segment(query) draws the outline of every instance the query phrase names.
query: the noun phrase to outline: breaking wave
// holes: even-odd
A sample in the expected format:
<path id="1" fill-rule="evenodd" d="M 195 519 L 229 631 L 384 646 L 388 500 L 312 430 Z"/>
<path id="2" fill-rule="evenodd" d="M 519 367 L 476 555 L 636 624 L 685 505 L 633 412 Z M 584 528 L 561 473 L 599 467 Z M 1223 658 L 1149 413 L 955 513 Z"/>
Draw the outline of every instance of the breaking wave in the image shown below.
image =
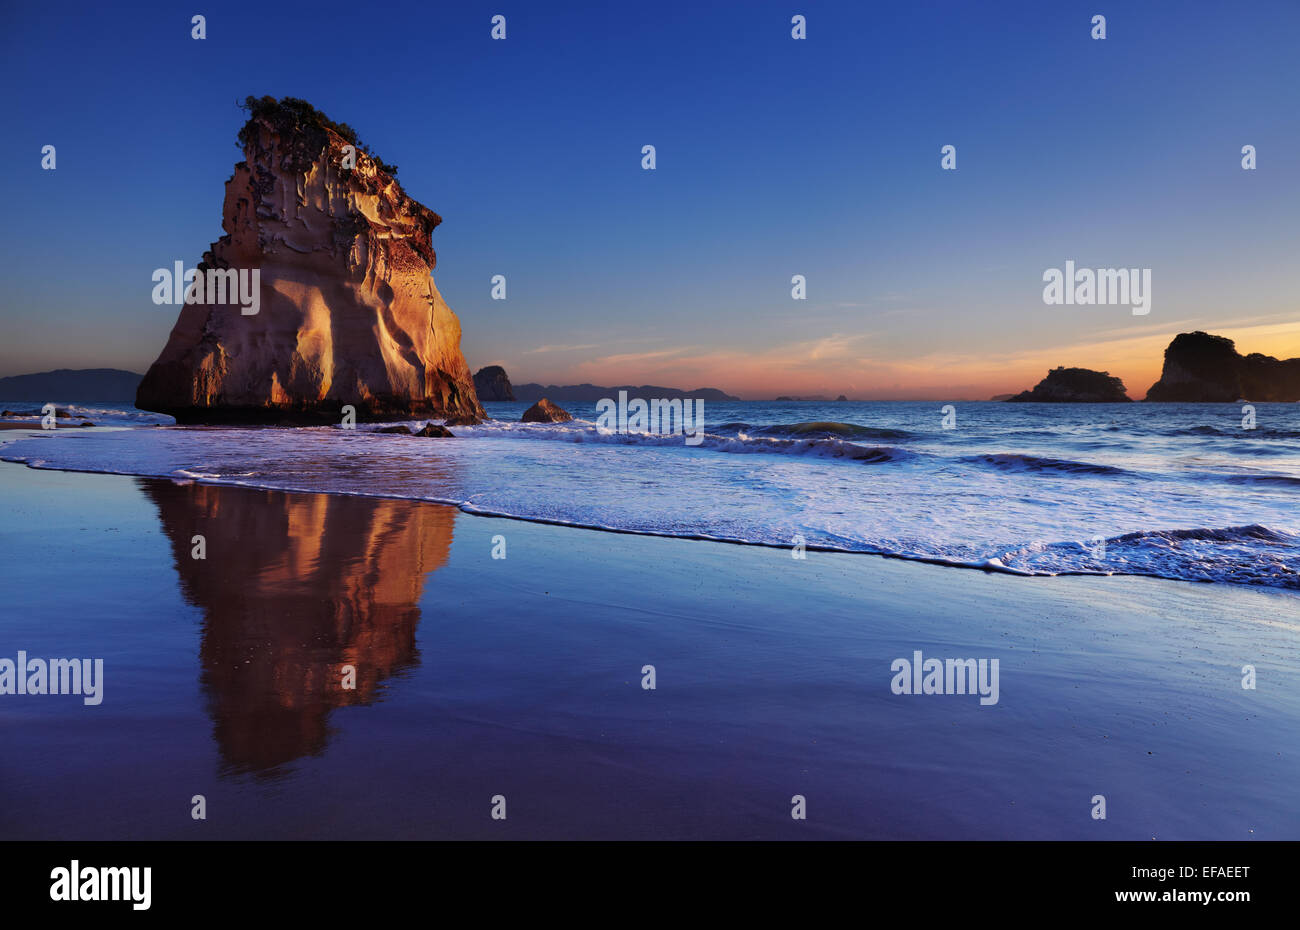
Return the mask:
<path id="1" fill-rule="evenodd" d="M 1113 466 L 1015 453 L 996 453 L 965 456 L 959 460 L 967 463 L 987 465 L 999 470 L 1012 472 L 1055 473 L 1081 475 L 1110 476 L 1131 475 L 1127 470 Z"/>
<path id="2" fill-rule="evenodd" d="M 280 490 L 422 500 L 458 506 L 463 512 L 619 532 L 782 547 L 798 536 L 810 551 L 862 553 L 1018 575 L 1142 575 L 1300 591 L 1300 468 L 1288 443 L 1260 442 L 1292 431 L 1251 435 L 1209 424 L 1204 407 L 1137 407 L 1098 419 L 1093 409 L 1032 410 L 990 405 L 961 412 L 957 429 L 943 430 L 934 404 L 857 405 L 863 424 L 842 422 L 856 407 L 840 404 L 794 424 L 781 405 L 737 404 L 713 408 L 717 421 L 690 446 L 683 435 L 620 434 L 597 429 L 591 405 L 573 411 L 577 420 L 549 425 L 500 420 L 453 429 L 454 441 L 379 433 L 385 424 L 287 429 L 152 427 L 157 416 L 107 405 L 70 410 L 117 429 L 15 430 L 0 434 L 3 458 L 38 468 L 135 475 Z"/>

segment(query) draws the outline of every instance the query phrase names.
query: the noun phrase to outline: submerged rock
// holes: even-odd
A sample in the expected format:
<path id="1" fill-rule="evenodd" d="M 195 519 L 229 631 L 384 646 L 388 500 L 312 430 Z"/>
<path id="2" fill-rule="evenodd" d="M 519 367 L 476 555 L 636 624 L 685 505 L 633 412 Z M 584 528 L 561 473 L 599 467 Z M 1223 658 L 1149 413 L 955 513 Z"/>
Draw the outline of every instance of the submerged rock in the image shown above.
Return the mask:
<path id="1" fill-rule="evenodd" d="M 226 185 L 222 235 L 197 267 L 207 291 L 182 308 L 165 348 L 140 382 L 135 404 L 143 409 L 170 414 L 179 422 L 328 422 L 341 420 L 346 404 L 355 408 L 357 420 L 483 414 L 460 346 L 460 322 L 441 297 L 430 275 L 436 260 L 430 237 L 441 217 L 405 194 L 391 168 L 365 150 L 350 127 L 330 121 L 303 100 L 247 99 L 251 116 L 239 134 L 245 156 Z M 213 280 L 228 272 L 244 275 L 256 297 L 215 302 Z"/>
<path id="2" fill-rule="evenodd" d="M 454 438 L 454 434 L 441 425 L 431 423 L 425 425 L 422 429 L 412 434 L 418 437 L 431 438 Z"/>
<path id="3" fill-rule="evenodd" d="M 565 422 L 574 420 L 572 415 L 551 402 L 546 398 L 542 398 L 527 410 L 521 417 L 521 422 Z"/>

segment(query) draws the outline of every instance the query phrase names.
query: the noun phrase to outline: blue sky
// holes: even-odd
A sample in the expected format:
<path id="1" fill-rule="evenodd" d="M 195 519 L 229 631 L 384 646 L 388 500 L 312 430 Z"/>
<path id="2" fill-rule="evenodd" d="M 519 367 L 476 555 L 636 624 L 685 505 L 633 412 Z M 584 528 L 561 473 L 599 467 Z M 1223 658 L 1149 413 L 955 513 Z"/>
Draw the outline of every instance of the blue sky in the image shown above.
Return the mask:
<path id="1" fill-rule="evenodd" d="M 152 269 L 196 261 L 220 230 L 223 187 L 240 155 L 234 141 L 245 95 L 300 96 L 353 127 L 398 173 L 408 193 L 444 217 L 434 235 L 439 289 L 461 318 L 469 365 L 504 364 L 514 380 L 620 382 L 719 387 L 747 396 L 821 392 L 866 397 L 964 398 L 1028 387 L 1055 364 L 1111 369 L 1139 397 L 1158 372 L 1160 350 L 1176 332 L 1199 327 L 1237 337 L 1240 349 L 1300 356 L 1296 271 L 1300 226 L 1300 3 L 953 3 L 209 3 L 6 5 L 0 13 L 10 168 L 0 181 L 9 217 L 0 232 L 0 375 L 57 367 L 147 367 L 165 342 L 175 311 L 150 302 Z M 1070 259 L 1080 266 L 1152 268 L 1152 313 L 1134 317 L 1126 307 L 1045 307 L 1041 273 Z M 790 16 L 808 16 L 808 40 L 790 39 Z M 791 275 L 807 276 L 808 300 L 790 300 Z M 492 275 L 507 275 L 508 300 L 490 300 Z M 957 146 L 958 170 L 940 170 L 940 147 Z M 40 148 L 57 145 L 58 170 L 41 171 Z M 490 17 L 506 15 L 508 39 L 490 40 Z M 193 13 L 207 16 L 207 40 L 189 38 Z M 1241 170 L 1242 145 L 1257 147 L 1259 169 Z M 657 146 L 657 170 L 640 169 L 643 144 Z M 1107 39 L 1090 39 L 1093 14 L 1107 15 Z"/>

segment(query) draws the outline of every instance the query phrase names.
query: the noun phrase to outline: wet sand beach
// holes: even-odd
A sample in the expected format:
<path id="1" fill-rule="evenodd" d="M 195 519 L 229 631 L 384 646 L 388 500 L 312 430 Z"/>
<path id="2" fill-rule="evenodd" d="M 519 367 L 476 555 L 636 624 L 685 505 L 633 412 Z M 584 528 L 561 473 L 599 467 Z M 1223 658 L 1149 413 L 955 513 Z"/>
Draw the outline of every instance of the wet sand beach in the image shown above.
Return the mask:
<path id="1" fill-rule="evenodd" d="M 787 550 L 599 532 L 469 515 L 441 504 L 34 470 L 0 463 L 0 564 L 5 565 L 0 654 L 104 659 L 103 703 L 88 707 L 77 695 L 0 695 L 0 839 L 441 838 L 1300 839 L 1300 612 L 1292 593 L 1134 577 L 1023 578 L 859 555 L 810 552 L 799 561 Z M 920 651 L 925 657 L 998 659 L 1001 679 L 995 705 L 970 694 L 893 694 L 891 663 Z M 794 795 L 805 798 L 807 820 L 791 819 Z M 1256 689 L 1243 689 L 1243 665 L 1256 667 Z M 191 819 L 194 795 L 205 800 L 206 820 Z M 1095 795 L 1106 797 L 1106 820 L 1093 819 Z M 493 819 L 494 797 L 505 797 L 506 819 Z M 654 666 L 655 689 L 643 688 L 644 667 Z"/>

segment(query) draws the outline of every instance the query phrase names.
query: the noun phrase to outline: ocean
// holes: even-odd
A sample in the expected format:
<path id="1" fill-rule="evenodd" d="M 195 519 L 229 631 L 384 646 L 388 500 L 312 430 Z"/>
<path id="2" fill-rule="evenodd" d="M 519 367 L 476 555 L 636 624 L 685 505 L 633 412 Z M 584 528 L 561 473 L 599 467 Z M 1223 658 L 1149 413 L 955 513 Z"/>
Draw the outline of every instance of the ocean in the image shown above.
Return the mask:
<path id="1" fill-rule="evenodd" d="M 525 403 L 485 403 L 492 420 L 476 427 L 453 427 L 454 441 L 377 433 L 384 424 L 302 428 L 180 428 L 164 415 L 88 402 L 66 406 L 97 428 L 0 433 L 0 458 L 38 468 L 136 475 L 197 482 L 443 502 L 479 514 L 632 533 L 787 547 L 793 558 L 811 549 L 856 552 L 1023 575 L 1142 575 L 1189 581 L 1240 584 L 1300 591 L 1300 404 L 1254 404 L 1255 428 L 1244 428 L 1242 404 L 1127 404 L 1083 405 L 955 403 L 948 419 L 940 402 L 746 402 L 705 404 L 704 439 L 693 447 L 683 437 L 602 432 L 594 404 L 567 404 L 573 423 L 521 424 Z"/>

